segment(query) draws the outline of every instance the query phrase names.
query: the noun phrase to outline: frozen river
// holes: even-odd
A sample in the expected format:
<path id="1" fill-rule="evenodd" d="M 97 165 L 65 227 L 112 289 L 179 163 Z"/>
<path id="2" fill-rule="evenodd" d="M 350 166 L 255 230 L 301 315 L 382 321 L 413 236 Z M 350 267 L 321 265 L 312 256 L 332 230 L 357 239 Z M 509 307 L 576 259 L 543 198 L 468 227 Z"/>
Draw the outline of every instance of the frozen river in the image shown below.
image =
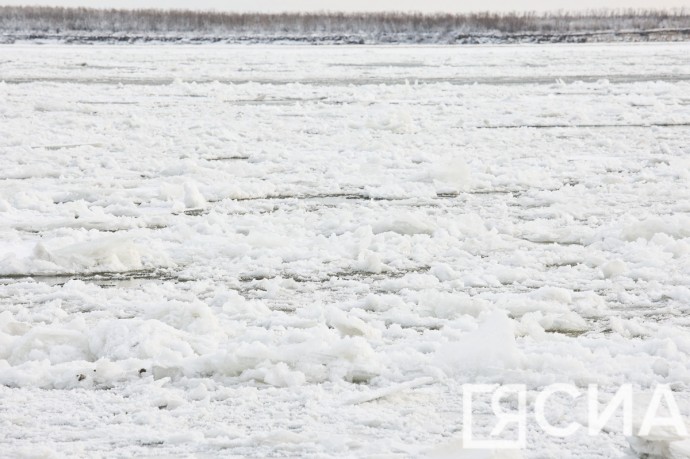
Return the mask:
<path id="1" fill-rule="evenodd" d="M 690 410 L 690 44 L 425 47 L 171 46 L 0 46 L 0 455 L 35 457 L 161 456 L 434 457 L 485 458 L 457 448 L 462 430 L 462 384 L 526 384 L 531 397 L 548 384 L 600 385 L 604 398 L 630 383 L 641 398 L 658 384 L 669 384 L 684 415 Z M 584 428 L 566 439 L 547 436 L 530 419 L 527 436 L 524 458 L 635 458 L 616 414 L 604 434 L 589 437 Z M 584 422 L 584 407 L 566 397 L 555 397 L 547 411 L 554 423 Z M 650 445 L 633 438 L 638 453 Z"/>

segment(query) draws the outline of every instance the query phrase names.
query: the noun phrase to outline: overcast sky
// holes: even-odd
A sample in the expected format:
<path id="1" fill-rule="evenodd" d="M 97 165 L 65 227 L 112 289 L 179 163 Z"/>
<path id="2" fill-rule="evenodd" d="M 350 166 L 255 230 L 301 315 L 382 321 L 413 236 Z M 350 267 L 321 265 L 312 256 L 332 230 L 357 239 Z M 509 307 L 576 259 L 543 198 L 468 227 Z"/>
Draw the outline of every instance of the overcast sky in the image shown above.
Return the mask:
<path id="1" fill-rule="evenodd" d="M 438 11 L 455 12 L 480 11 L 493 10 L 497 11 L 530 10 L 542 11 L 563 9 L 567 10 L 597 8 L 668 8 L 683 7 L 690 8 L 690 0 L 514 0 L 333 0 L 179 0 L 104 0 L 100 1 L 68 0 L 0 0 L 0 5 L 18 5 L 35 4 L 57 6 L 77 6 L 123 8 L 210 9 L 230 11 L 318 11 L 322 10 L 345 11 L 381 11 L 385 10 L 434 12 Z"/>

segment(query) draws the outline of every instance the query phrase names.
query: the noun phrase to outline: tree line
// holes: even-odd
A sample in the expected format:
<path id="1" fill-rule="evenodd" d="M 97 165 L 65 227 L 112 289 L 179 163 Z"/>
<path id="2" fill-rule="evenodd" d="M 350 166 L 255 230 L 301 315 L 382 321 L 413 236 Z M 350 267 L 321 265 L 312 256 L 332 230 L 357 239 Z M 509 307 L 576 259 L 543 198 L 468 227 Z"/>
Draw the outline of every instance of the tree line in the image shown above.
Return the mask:
<path id="1" fill-rule="evenodd" d="M 4 32 L 33 32 L 56 33 L 74 32 L 127 33 L 185 33 L 229 35 L 250 34 L 405 34 L 423 33 L 436 34 L 461 33 L 563 33 L 603 31 L 669 29 L 690 29 L 690 9 L 660 10 L 647 10 L 635 9 L 548 13 L 522 12 L 505 13 L 487 12 L 460 14 L 431 14 L 390 12 L 368 13 L 342 13 L 332 12 L 275 14 L 143 9 L 134 10 L 24 6 L 0 6 L 0 30 Z"/>

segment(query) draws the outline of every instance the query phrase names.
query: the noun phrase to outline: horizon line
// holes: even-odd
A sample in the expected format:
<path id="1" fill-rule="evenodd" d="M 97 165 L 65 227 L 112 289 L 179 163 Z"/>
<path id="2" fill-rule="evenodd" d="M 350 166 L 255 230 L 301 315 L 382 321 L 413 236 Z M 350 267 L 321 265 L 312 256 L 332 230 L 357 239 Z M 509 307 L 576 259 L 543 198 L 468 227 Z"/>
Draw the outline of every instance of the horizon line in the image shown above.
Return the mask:
<path id="1" fill-rule="evenodd" d="M 551 15 L 556 16 L 566 16 L 571 14 L 586 15 L 630 15 L 656 13 L 679 15 L 690 15 L 690 6 L 663 8 L 594 8 L 539 10 L 531 9 L 503 11 L 481 10 L 462 12 L 440 11 L 401 10 L 351 11 L 340 10 L 280 11 L 244 11 L 220 10 L 215 8 L 203 9 L 175 8 L 159 8 L 155 7 L 135 8 L 84 6 L 63 6 L 34 4 L 20 5 L 12 5 L 0 4 L 0 10 L 8 8 L 19 9 L 37 8 L 46 9 L 109 11 L 138 11 L 179 12 L 201 14 L 278 16 L 283 15 L 342 15 L 346 16 L 367 15 L 388 15 L 393 14 L 400 15 L 437 16 L 442 15 L 453 16 L 491 15 L 500 16 L 523 15 L 527 14 L 541 16 Z"/>

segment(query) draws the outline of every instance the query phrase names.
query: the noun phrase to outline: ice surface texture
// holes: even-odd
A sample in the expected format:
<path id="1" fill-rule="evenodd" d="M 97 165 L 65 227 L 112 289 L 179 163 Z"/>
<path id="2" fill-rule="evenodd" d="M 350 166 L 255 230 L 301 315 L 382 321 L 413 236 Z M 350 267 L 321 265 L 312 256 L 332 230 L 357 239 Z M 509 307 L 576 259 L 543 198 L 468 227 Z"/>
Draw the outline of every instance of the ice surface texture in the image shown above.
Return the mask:
<path id="1" fill-rule="evenodd" d="M 460 386 L 464 383 L 525 383 L 533 392 L 550 383 L 599 384 L 610 393 L 623 383 L 634 383 L 641 393 L 659 383 L 671 383 L 686 414 L 690 379 L 690 67 L 688 44 L 668 45 L 350 48 L 17 46 L 0 48 L 0 262 L 0 414 L 3 453 L 81 456 L 174 454 L 323 456 L 417 455 L 454 449 L 462 427 Z M 570 439 L 549 438 L 530 424 L 528 457 L 623 457 L 631 452 L 614 419 L 611 434 L 589 438 L 584 430 Z M 565 422 L 583 417 L 570 399 L 555 399 L 548 413 Z M 633 445 L 657 451 L 639 438 Z"/>

